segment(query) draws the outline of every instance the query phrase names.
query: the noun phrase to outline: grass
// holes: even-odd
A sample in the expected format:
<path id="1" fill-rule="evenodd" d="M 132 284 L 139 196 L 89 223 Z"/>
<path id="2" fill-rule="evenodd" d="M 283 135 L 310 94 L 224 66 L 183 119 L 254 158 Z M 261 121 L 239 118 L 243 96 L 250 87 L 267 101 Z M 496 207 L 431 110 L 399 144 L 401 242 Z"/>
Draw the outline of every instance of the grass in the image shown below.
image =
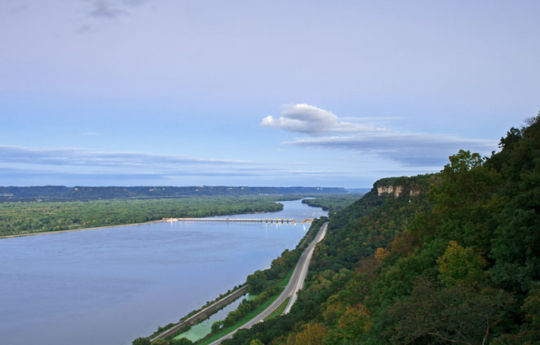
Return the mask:
<path id="1" fill-rule="evenodd" d="M 282 281 L 279 286 L 282 289 L 284 289 L 288 283 L 293 273 L 294 269 L 293 269 L 286 275 Z"/>
<path id="2" fill-rule="evenodd" d="M 263 320 L 269 320 L 278 316 L 284 311 L 290 299 L 291 298 L 287 298 L 275 311 L 266 318 Z"/>
<path id="3" fill-rule="evenodd" d="M 264 310 L 270 305 L 278 298 L 282 291 L 280 293 L 273 296 L 267 300 L 250 313 L 245 316 L 235 324 L 229 327 L 223 329 L 207 338 L 201 340 L 196 343 L 198 345 L 206 345 L 234 331 L 249 321 L 260 313 Z M 282 281 L 279 286 L 283 290 L 289 281 L 291 277 L 294 270 L 293 268 Z M 285 302 L 284 306 L 282 303 L 278 309 L 287 307 Z M 273 312 L 269 318 L 274 314 Z"/>

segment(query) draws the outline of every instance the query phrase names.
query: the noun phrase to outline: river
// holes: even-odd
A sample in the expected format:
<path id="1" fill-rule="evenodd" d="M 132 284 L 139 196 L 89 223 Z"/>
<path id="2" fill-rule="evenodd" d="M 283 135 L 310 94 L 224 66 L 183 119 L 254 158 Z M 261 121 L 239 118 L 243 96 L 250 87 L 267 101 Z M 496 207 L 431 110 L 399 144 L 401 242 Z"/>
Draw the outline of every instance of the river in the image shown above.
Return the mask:
<path id="1" fill-rule="evenodd" d="M 265 269 L 283 250 L 295 248 L 310 224 L 290 224 L 175 222 L 155 223 L 4 239 L 0 239 L 0 343 L 4 345 L 128 345 L 136 337 L 149 335 L 159 327 L 175 321 L 231 288 L 244 282 L 247 275 L 258 269 Z M 278 212 L 231 216 L 236 217 L 269 217 L 292 218 L 299 220 L 326 215 L 320 208 L 310 207 L 298 201 L 285 201 L 283 210 Z"/>

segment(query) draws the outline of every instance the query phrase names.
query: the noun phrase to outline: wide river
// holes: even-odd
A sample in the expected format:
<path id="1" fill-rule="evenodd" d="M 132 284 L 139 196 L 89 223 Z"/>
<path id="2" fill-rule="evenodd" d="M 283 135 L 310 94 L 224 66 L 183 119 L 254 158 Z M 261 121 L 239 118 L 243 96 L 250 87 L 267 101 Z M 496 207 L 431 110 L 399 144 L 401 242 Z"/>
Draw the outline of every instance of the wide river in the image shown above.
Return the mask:
<path id="1" fill-rule="evenodd" d="M 283 250 L 294 248 L 303 236 L 309 224 L 212 223 L 196 222 L 155 223 L 4 239 L 0 239 L 0 345 L 128 345 L 136 337 L 149 335 L 159 327 L 174 321 L 231 288 L 244 282 L 247 275 L 257 270 L 266 268 Z M 299 220 L 326 215 L 325 211 L 305 205 L 298 201 L 284 201 L 284 210 L 279 212 L 231 216 L 236 217 L 269 217 L 292 218 Z"/>

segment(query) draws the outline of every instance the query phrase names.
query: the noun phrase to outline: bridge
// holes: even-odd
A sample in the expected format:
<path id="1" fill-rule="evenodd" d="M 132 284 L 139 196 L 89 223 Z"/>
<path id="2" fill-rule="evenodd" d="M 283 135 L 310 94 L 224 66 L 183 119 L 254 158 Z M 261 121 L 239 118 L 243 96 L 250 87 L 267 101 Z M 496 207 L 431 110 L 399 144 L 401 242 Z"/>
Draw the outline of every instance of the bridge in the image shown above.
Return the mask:
<path id="1" fill-rule="evenodd" d="M 272 223 L 276 224 L 280 223 L 282 224 L 307 223 L 311 223 L 315 218 L 309 218 L 302 220 L 297 220 L 290 218 L 166 218 L 163 220 L 170 222 L 182 221 L 189 222 L 228 222 L 251 223 Z"/>

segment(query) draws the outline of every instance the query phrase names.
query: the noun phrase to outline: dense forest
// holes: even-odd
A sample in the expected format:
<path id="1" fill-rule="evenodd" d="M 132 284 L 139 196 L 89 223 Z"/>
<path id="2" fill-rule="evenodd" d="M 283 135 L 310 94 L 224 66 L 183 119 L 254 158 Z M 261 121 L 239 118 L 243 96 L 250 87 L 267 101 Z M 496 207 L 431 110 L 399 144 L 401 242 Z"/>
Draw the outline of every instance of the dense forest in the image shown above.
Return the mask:
<path id="1" fill-rule="evenodd" d="M 191 197 L 172 199 L 116 200 L 74 201 L 66 202 L 10 202 L 0 203 L 0 236 L 17 235 L 48 231 L 52 231 L 146 222 L 171 217 L 199 217 L 246 213 L 278 211 L 282 209 L 284 205 L 274 202 L 279 199 L 287 199 L 287 196 L 225 196 L 203 197 Z"/>
<path id="2" fill-rule="evenodd" d="M 304 199 L 302 202 L 310 206 L 316 207 L 320 207 L 325 210 L 332 214 L 347 207 L 362 197 L 366 193 L 354 192 L 356 193 L 342 194 L 327 194 L 316 196 L 318 197 Z"/>
<path id="3" fill-rule="evenodd" d="M 540 114 L 521 129 L 512 128 L 500 142 L 500 151 L 488 158 L 466 151 L 459 151 L 438 174 L 379 180 L 364 197 L 331 217 L 328 234 L 315 253 L 306 284 L 290 313 L 261 323 L 248 330 L 241 330 L 223 345 L 271 345 L 276 344 L 299 345 L 396 344 L 456 344 L 481 345 L 540 344 Z"/>
<path id="4" fill-rule="evenodd" d="M 242 196 L 265 195 L 295 195 L 314 196 L 324 194 L 339 194 L 348 193 L 344 188 L 315 187 L 251 187 L 241 186 L 237 187 L 221 186 L 199 186 L 173 187 L 169 186 L 119 187 L 93 187 L 77 186 L 73 187 L 59 186 L 35 186 L 31 187 L 0 187 L 0 202 L 27 201 L 82 201 L 106 199 L 152 199 L 209 196 Z"/>

